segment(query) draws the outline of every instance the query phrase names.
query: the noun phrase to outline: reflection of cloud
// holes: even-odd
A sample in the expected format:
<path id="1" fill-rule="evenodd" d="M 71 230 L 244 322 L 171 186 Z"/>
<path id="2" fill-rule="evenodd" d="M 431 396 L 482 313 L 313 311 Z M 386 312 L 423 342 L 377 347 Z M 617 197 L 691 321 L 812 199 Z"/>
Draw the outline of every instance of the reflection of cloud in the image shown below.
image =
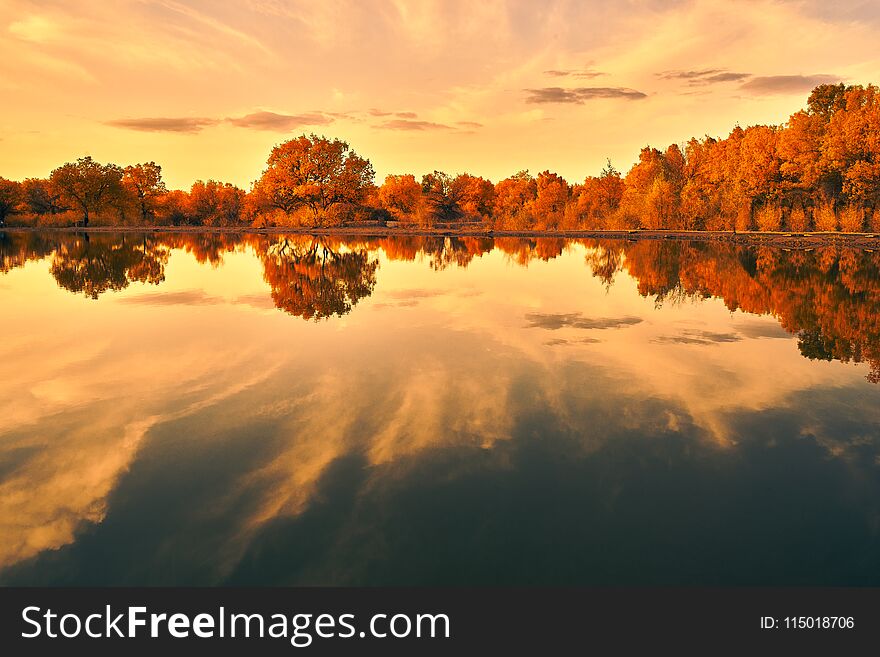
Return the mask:
<path id="1" fill-rule="evenodd" d="M 416 306 L 424 299 L 446 297 L 464 298 L 478 296 L 482 294 L 480 290 L 465 288 L 454 290 L 431 289 L 419 288 L 403 289 L 394 290 L 384 293 L 384 297 L 394 300 L 389 302 L 377 302 L 372 304 L 373 309 L 377 309 L 397 307 L 412 307 Z"/>
<path id="2" fill-rule="evenodd" d="M 536 104 L 541 103 L 558 103 L 581 104 L 587 101 L 598 99 L 617 99 L 636 100 L 648 97 L 645 93 L 633 89 L 618 87 L 588 87 L 574 88 L 546 87 L 538 89 L 525 89 L 527 94 L 526 103 Z"/>
<path id="3" fill-rule="evenodd" d="M 583 344 L 592 344 L 601 343 L 602 341 L 596 338 L 588 337 L 570 340 L 559 338 L 552 339 L 542 343 L 546 346 L 557 346 Z"/>
<path id="4" fill-rule="evenodd" d="M 232 303 L 240 305 L 245 305 L 260 309 L 275 309 L 276 305 L 268 294 L 249 294 L 245 295 L 239 295 L 232 300 Z"/>
<path id="5" fill-rule="evenodd" d="M 746 320 L 733 324 L 733 327 L 738 333 L 747 338 L 764 338 L 787 339 L 793 339 L 793 335 L 780 326 L 777 321 L 773 320 L 768 322 L 763 321 Z"/>
<path id="6" fill-rule="evenodd" d="M 643 318 L 632 316 L 627 316 L 619 318 L 588 318 L 579 313 L 556 314 L 552 313 L 527 313 L 525 317 L 528 323 L 525 328 L 540 328 L 548 330 L 557 330 L 563 328 L 590 329 L 602 329 L 621 328 L 641 323 Z"/>
<path id="7" fill-rule="evenodd" d="M 401 289 L 388 292 L 387 296 L 392 298 L 399 299 L 423 298 L 430 297 L 443 296 L 449 293 L 442 290 L 436 289 Z"/>
<path id="8" fill-rule="evenodd" d="M 177 292 L 164 292 L 144 293 L 117 299 L 119 303 L 134 305 L 149 305 L 154 306 L 177 305 L 214 305 L 226 303 L 225 298 L 207 295 L 203 290 L 185 290 Z"/>
<path id="9" fill-rule="evenodd" d="M 0 422 L 0 462 L 6 470 L 0 484 L 0 567 L 71 542 L 84 525 L 102 522 L 108 511 L 108 497 L 137 456 L 146 436 L 157 424 L 202 411 L 270 376 L 277 365 L 268 360 L 250 375 L 244 370 L 259 353 L 244 353 L 218 345 L 201 352 L 189 345 L 175 350 L 135 323 L 120 342 L 105 344 L 97 351 L 81 353 L 78 362 L 65 362 L 63 358 L 32 361 L 31 352 L 12 352 L 29 363 L 28 374 L 17 376 L 17 405 L 29 407 L 22 420 Z M 45 332 L 41 333 L 43 351 L 57 343 Z M 8 366 L 17 364 L 7 353 Z"/>
<path id="10" fill-rule="evenodd" d="M 741 85 L 742 90 L 758 95 L 787 94 L 798 94 L 809 91 L 821 84 L 840 82 L 840 76 L 825 74 L 816 74 L 814 75 L 783 75 L 755 77 Z"/>
<path id="11" fill-rule="evenodd" d="M 156 117 L 150 118 L 119 119 L 105 122 L 106 125 L 138 131 L 151 132 L 196 133 L 207 127 L 217 125 L 220 121 L 216 119 L 201 117 Z"/>
<path id="12" fill-rule="evenodd" d="M 409 131 L 442 130 L 452 129 L 447 125 L 426 121 L 422 121 L 403 119 L 395 119 L 382 123 L 376 127 L 390 130 Z"/>
<path id="13" fill-rule="evenodd" d="M 733 333 L 721 333 L 703 330 L 690 329 L 683 331 L 677 335 L 667 335 L 656 337 L 650 341 L 659 344 L 692 344 L 703 345 L 734 342 L 742 340 L 742 337 Z"/>
<path id="14" fill-rule="evenodd" d="M 192 289 L 173 292 L 167 292 L 144 293 L 117 298 L 116 302 L 131 305 L 166 306 L 180 305 L 186 306 L 219 305 L 223 304 L 238 305 L 244 305 L 260 309 L 272 309 L 276 307 L 270 296 L 259 294 L 240 295 L 232 298 L 206 294 L 203 290 Z"/>

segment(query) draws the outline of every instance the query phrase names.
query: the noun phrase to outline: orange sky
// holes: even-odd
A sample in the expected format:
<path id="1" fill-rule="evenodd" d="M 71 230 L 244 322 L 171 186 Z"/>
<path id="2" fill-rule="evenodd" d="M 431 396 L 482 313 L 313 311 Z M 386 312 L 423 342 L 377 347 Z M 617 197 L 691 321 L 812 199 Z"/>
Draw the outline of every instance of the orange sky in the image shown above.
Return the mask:
<path id="1" fill-rule="evenodd" d="M 809 89 L 822 81 L 880 82 L 880 50 L 877 46 L 880 6 L 870 2 L 773 1 L 617 2 L 392 1 L 174 0 L 60 1 L 3 0 L 0 13 L 0 177 L 45 176 L 54 166 L 85 154 L 121 164 L 150 160 L 161 163 L 169 187 L 188 187 L 197 178 L 214 178 L 247 187 L 259 174 L 273 144 L 307 131 L 344 138 L 373 162 L 379 182 L 388 172 L 467 171 L 497 180 L 521 169 L 557 171 L 572 182 L 599 171 L 608 157 L 625 172 L 646 143 L 662 147 L 698 134 L 726 135 L 734 124 L 779 123 L 803 105 Z"/>

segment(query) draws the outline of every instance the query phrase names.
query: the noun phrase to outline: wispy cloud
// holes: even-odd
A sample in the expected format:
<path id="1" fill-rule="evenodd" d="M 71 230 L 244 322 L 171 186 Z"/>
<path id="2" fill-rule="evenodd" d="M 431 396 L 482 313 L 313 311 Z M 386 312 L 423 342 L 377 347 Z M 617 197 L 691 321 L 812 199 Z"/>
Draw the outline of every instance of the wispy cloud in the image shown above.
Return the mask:
<path id="1" fill-rule="evenodd" d="M 542 71 L 545 75 L 553 77 L 572 77 L 577 78 L 590 79 L 606 75 L 604 72 L 588 69 L 564 69 L 562 70 L 556 69 Z"/>
<path id="2" fill-rule="evenodd" d="M 417 113 L 409 111 L 386 111 L 375 108 L 372 108 L 367 111 L 368 115 L 375 117 L 388 117 L 392 116 L 403 119 L 415 119 L 418 117 Z"/>
<path id="3" fill-rule="evenodd" d="M 587 101 L 598 99 L 615 99 L 638 100 L 648 97 L 645 93 L 632 89 L 620 87 L 584 87 L 574 88 L 546 87 L 538 89 L 526 89 L 526 103 L 534 104 L 543 103 L 555 103 L 582 104 Z"/>
<path id="4" fill-rule="evenodd" d="M 662 79 L 669 80 L 681 80 L 686 82 L 690 86 L 703 86 L 717 83 L 741 81 L 751 77 L 751 73 L 746 73 L 732 72 L 725 69 L 703 69 L 701 70 L 673 70 L 657 73 L 656 76 Z"/>
<path id="5" fill-rule="evenodd" d="M 641 323 L 643 319 L 633 316 L 627 316 L 616 318 L 592 318 L 583 316 L 582 313 L 528 313 L 524 316 L 528 323 L 525 328 L 539 328 L 549 330 L 557 330 L 563 328 L 590 329 L 601 329 L 621 328 Z"/>
<path id="6" fill-rule="evenodd" d="M 380 124 L 376 127 L 383 129 L 405 131 L 447 130 L 452 128 L 448 125 L 426 121 L 402 119 L 394 119 Z"/>
<path id="7" fill-rule="evenodd" d="M 326 125 L 332 123 L 334 119 L 330 116 L 322 113 L 313 113 L 289 115 L 266 111 L 259 111 L 240 117 L 226 119 L 230 124 L 240 127 L 262 130 L 287 131 L 301 126 L 314 125 Z"/>
<path id="8" fill-rule="evenodd" d="M 171 305 L 218 305 L 228 302 L 223 298 L 206 294 L 203 290 L 194 290 L 196 289 L 173 292 L 165 292 L 145 293 L 118 299 L 119 303 L 138 305 L 162 306 Z"/>
<path id="9" fill-rule="evenodd" d="M 303 126 L 331 124 L 335 117 L 325 113 L 285 114 L 267 111 L 258 111 L 239 117 L 216 118 L 204 117 L 153 117 L 117 119 L 104 122 L 108 126 L 146 132 L 196 133 L 206 128 L 226 123 L 243 128 L 284 132 Z"/>
<path id="10" fill-rule="evenodd" d="M 791 75 L 759 76 L 745 82 L 740 88 L 744 91 L 757 95 L 792 94 L 801 94 L 808 91 L 821 84 L 835 83 L 841 80 L 839 76 L 828 74 L 815 74 L 813 75 Z"/>
<path id="11" fill-rule="evenodd" d="M 721 333 L 703 330 L 690 329 L 683 331 L 677 335 L 672 335 L 660 336 L 652 340 L 653 343 L 662 344 L 674 344 L 707 345 L 725 343 L 737 342 L 743 339 L 740 335 L 733 333 Z"/>
<path id="12" fill-rule="evenodd" d="M 221 120 L 204 117 L 146 117 L 144 118 L 118 119 L 105 122 L 105 125 L 137 131 L 150 132 L 197 133 L 206 127 L 217 125 Z"/>
<path id="13" fill-rule="evenodd" d="M 475 129 L 483 127 L 483 124 L 478 122 L 472 121 L 459 121 L 455 124 L 462 127 L 471 128 Z"/>

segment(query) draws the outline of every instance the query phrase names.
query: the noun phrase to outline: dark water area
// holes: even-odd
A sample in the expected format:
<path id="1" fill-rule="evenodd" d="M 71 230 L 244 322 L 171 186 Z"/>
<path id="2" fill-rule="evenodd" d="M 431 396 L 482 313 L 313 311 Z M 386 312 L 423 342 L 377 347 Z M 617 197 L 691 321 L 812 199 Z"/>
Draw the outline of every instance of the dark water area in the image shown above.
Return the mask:
<path id="1" fill-rule="evenodd" d="M 421 237 L 324 237 L 215 234 L 92 234 L 0 232 L 0 520 L 0 583 L 32 585 L 319 585 L 510 584 L 879 585 L 880 574 L 880 253 L 835 246 L 804 251 L 703 242 Z"/>

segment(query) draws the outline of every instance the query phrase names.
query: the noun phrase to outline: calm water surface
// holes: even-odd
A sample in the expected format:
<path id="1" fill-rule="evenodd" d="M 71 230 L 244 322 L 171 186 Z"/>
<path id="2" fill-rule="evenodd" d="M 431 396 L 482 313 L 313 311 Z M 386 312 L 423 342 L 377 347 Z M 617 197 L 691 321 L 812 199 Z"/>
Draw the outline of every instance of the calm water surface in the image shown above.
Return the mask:
<path id="1" fill-rule="evenodd" d="M 211 235 L 0 234 L 0 536 L 0 584 L 880 584 L 880 271 L 880 254 L 834 247 L 801 252 L 704 243 L 423 238 L 331 238 Z"/>

